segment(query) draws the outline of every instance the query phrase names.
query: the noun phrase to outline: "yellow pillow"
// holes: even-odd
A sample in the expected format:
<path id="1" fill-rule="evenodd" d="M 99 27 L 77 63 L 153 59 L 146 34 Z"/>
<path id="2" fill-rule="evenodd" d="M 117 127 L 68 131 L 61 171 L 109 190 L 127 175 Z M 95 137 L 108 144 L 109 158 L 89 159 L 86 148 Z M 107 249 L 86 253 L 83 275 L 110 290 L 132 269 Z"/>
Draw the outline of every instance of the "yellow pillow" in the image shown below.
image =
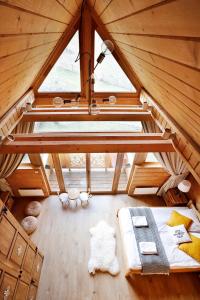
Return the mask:
<path id="1" fill-rule="evenodd" d="M 193 221 L 193 220 L 183 215 L 182 215 L 176 211 L 174 211 L 176 210 L 172 211 L 170 218 L 167 222 L 166 224 L 170 226 L 184 225 L 186 229 L 188 229 Z"/>
<path id="2" fill-rule="evenodd" d="M 190 237 L 192 241 L 193 242 L 185 243 L 180 244 L 178 248 L 183 251 L 190 256 L 196 260 L 200 263 L 200 238 L 197 237 L 191 234 L 190 233 Z"/>

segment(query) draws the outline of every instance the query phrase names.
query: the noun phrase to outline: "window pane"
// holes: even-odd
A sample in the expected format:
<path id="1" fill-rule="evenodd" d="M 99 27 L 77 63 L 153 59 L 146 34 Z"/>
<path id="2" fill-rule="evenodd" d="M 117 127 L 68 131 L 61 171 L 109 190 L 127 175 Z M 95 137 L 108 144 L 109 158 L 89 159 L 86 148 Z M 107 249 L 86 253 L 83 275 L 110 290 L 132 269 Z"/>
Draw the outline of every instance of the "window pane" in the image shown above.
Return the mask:
<path id="1" fill-rule="evenodd" d="M 113 178 L 114 176 L 116 161 L 116 154 L 114 153 L 91 153 L 90 157 L 91 169 L 91 192 L 95 192 L 112 191 Z"/>
<path id="2" fill-rule="evenodd" d="M 67 132 L 105 132 L 109 131 L 114 132 L 121 132 L 125 131 L 134 132 L 140 132 L 142 131 L 142 127 L 141 122 L 136 122 L 132 121 L 122 122 L 113 121 L 109 122 L 103 121 L 105 122 L 96 121 L 90 122 L 84 121 L 82 122 L 36 122 L 34 132 L 60 132 L 58 131 Z"/>
<path id="3" fill-rule="evenodd" d="M 111 92 L 136 92 L 135 88 L 130 81 L 113 56 L 114 55 L 110 54 L 105 57 L 103 63 L 99 64 L 95 71 L 95 81 L 94 90 L 98 92 L 104 92 L 102 91 Z M 96 31 L 95 34 L 95 64 L 97 59 L 97 58 L 101 52 L 101 46 L 103 42 L 103 41 Z"/>
<path id="4" fill-rule="evenodd" d="M 79 52 L 79 36 L 77 31 L 71 40 L 68 45 L 59 58 L 43 82 L 38 91 L 41 92 L 61 92 L 80 91 L 80 61 L 74 62 Z"/>

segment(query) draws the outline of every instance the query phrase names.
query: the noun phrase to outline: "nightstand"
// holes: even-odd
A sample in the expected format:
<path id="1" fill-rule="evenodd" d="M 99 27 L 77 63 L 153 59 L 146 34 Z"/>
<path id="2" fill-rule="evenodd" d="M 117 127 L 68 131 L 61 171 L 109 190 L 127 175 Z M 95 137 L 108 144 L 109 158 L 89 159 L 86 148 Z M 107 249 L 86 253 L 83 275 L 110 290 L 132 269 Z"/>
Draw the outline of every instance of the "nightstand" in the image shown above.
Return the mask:
<path id="1" fill-rule="evenodd" d="M 166 193 L 164 197 L 165 202 L 167 206 L 185 206 L 188 202 L 188 200 L 185 194 L 179 191 L 178 188 L 170 188 Z"/>

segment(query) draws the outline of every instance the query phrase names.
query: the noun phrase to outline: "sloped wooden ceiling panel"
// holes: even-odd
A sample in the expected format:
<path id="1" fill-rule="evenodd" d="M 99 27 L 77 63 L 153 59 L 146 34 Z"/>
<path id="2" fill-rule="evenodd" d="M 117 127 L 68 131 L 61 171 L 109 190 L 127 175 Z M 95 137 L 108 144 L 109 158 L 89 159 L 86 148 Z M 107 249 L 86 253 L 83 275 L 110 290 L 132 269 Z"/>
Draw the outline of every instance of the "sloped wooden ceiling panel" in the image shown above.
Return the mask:
<path id="1" fill-rule="evenodd" d="M 158 102 L 192 138 L 200 146 L 200 42 L 200 0 L 133 0 L 108 0 L 106 1 L 93 1 L 93 6 L 121 51 L 125 54 L 128 61 L 146 89 Z"/>
<path id="2" fill-rule="evenodd" d="M 49 1 L 39 0 L 35 1 L 29 0 L 8 0 L 6 1 L 0 1 L 0 117 L 27 91 L 49 55 L 52 51 L 73 18 L 80 6 L 82 0 L 72 0 L 68 1 L 60 0 L 47 0 Z"/>

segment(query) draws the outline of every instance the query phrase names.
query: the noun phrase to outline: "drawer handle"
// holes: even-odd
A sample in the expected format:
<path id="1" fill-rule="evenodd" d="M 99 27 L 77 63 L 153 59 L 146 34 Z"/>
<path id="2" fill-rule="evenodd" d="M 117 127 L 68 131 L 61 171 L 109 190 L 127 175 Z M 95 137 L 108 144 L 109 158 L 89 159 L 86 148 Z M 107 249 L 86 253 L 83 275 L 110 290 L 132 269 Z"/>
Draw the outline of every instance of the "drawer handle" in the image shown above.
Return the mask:
<path id="1" fill-rule="evenodd" d="M 3 293 L 4 297 L 4 298 L 2 299 L 7 300 L 10 295 L 10 286 L 8 286 L 4 291 Z"/>
<path id="2" fill-rule="evenodd" d="M 23 248 L 21 245 L 17 248 L 17 256 L 21 256 Z"/>
<path id="3" fill-rule="evenodd" d="M 38 262 L 36 270 L 38 273 L 40 269 L 40 264 Z"/>

